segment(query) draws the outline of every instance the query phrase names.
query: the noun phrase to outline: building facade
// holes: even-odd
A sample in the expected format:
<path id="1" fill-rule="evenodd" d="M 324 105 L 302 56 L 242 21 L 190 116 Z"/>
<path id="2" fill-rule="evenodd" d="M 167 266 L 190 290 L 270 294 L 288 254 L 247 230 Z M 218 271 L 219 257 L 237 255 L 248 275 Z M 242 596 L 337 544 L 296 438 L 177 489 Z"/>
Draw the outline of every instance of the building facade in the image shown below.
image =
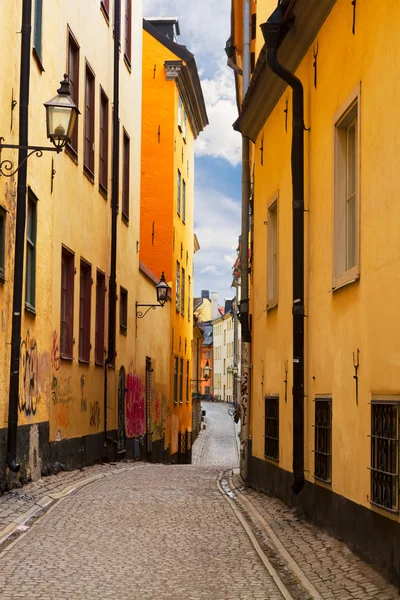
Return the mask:
<path id="1" fill-rule="evenodd" d="M 234 398 L 234 373 L 233 368 L 235 364 L 235 351 L 234 324 L 233 313 L 229 311 L 219 318 L 213 321 L 213 336 L 214 358 L 213 365 L 214 387 L 214 398 L 227 402 L 233 402 Z"/>
<path id="2" fill-rule="evenodd" d="M 398 368 L 399 342 L 396 306 L 399 259 L 397 232 L 400 217 L 396 196 L 398 175 L 393 163 L 400 149 L 395 103 L 388 102 L 388 88 L 393 98 L 400 90 L 396 74 L 400 60 L 400 45 L 393 23 L 397 21 L 399 9 L 372 15 L 367 6 L 343 1 L 278 3 L 266 0 L 257 2 L 254 20 L 259 24 L 269 21 L 264 30 L 266 44 L 258 26 L 254 38 L 256 56 L 251 84 L 244 100 L 237 89 L 241 113 L 236 127 L 253 142 L 250 165 L 254 173 L 251 227 L 252 394 L 250 404 L 251 456 L 250 483 L 303 509 L 309 518 L 327 527 L 397 582 L 399 575 L 399 385 Z M 275 58 L 297 77 L 289 82 L 297 89 L 295 94 L 271 69 L 282 75 Z M 234 3 L 234 25 L 240 30 L 243 3 Z M 292 151 L 295 183 L 300 172 L 300 195 L 293 191 L 291 160 Z M 304 383 L 300 390 L 292 374 L 299 363 Z M 233 29 L 234 43 L 240 45 L 240 34 Z M 301 94 L 304 88 L 304 113 L 301 119 Z M 296 142 L 304 134 L 304 149 Z M 304 298 L 292 292 L 304 288 Z M 303 346 L 295 343 L 304 334 Z M 305 257 L 299 268 L 299 253 Z M 373 23 L 374 37 L 368 35 Z"/>
<path id="3" fill-rule="evenodd" d="M 193 316 L 194 190 L 194 144 L 198 135 L 208 123 L 204 101 L 194 57 L 186 48 L 175 41 L 180 32 L 177 18 L 152 18 L 143 20 L 143 107 L 140 247 L 140 260 L 157 278 L 163 271 L 172 291 L 169 307 L 170 331 L 167 341 L 170 353 L 170 394 L 167 438 L 171 460 L 179 460 L 190 453 L 192 403 L 191 396 Z"/>

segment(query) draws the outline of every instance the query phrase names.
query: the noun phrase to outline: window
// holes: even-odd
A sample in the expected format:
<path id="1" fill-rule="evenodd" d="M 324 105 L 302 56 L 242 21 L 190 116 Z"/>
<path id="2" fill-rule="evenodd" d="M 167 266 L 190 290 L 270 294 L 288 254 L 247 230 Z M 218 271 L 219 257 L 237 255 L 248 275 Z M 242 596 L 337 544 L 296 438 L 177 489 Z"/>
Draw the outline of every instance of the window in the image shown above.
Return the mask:
<path id="1" fill-rule="evenodd" d="M 183 358 L 180 358 L 180 362 L 179 379 L 179 401 L 181 405 L 183 401 L 183 378 L 184 362 Z"/>
<path id="2" fill-rule="evenodd" d="M 335 135 L 334 200 L 334 276 L 333 287 L 338 288 L 359 278 L 359 167 L 359 101 L 360 87 L 358 87 L 344 107 L 340 109 L 334 119 Z"/>
<path id="3" fill-rule="evenodd" d="M 186 403 L 189 403 L 189 376 L 190 364 L 188 360 L 186 363 Z"/>
<path id="4" fill-rule="evenodd" d="M 91 179 L 93 179 L 94 169 L 94 131 L 95 109 L 95 80 L 93 72 L 86 62 L 85 85 L 85 137 L 84 160 L 84 168 Z"/>
<path id="5" fill-rule="evenodd" d="M 124 129 L 123 134 L 123 170 L 122 193 L 122 215 L 125 221 L 129 220 L 129 198 L 130 176 L 130 139 L 128 135 Z"/>
<path id="6" fill-rule="evenodd" d="M 327 482 L 331 481 L 332 455 L 332 406 L 331 399 L 320 398 L 316 398 L 315 403 L 315 436 L 314 451 L 315 455 L 314 478 Z"/>
<path id="7" fill-rule="evenodd" d="M 130 67 L 131 61 L 131 53 L 132 31 L 132 0 L 126 0 L 125 5 L 125 54 L 124 56 Z"/>
<path id="8" fill-rule="evenodd" d="M 182 268 L 181 288 L 181 314 L 184 315 L 185 309 L 185 270 L 186 269 Z"/>
<path id="9" fill-rule="evenodd" d="M 127 332 L 128 318 L 128 291 L 124 288 L 120 286 L 120 332 L 124 334 L 128 333 Z"/>
<path id="10" fill-rule="evenodd" d="M 184 180 L 182 182 L 182 221 L 185 222 L 186 220 L 186 184 Z"/>
<path id="11" fill-rule="evenodd" d="M 255 68 L 255 52 L 251 52 L 250 59 L 251 73 L 253 73 Z"/>
<path id="12" fill-rule="evenodd" d="M 251 40 L 255 40 L 256 39 L 257 23 L 257 17 L 256 13 L 255 13 L 251 15 Z"/>
<path id="13" fill-rule="evenodd" d="M 265 399 L 265 451 L 264 449 L 265 456 L 274 460 L 279 460 L 279 396 L 266 396 Z"/>
<path id="14" fill-rule="evenodd" d="M 177 404 L 178 402 L 178 380 L 179 360 L 175 355 L 174 360 L 174 403 Z"/>
<path id="15" fill-rule="evenodd" d="M 90 329 L 91 307 L 91 266 L 86 261 L 82 260 L 80 262 L 80 298 L 79 321 L 79 361 L 90 362 Z"/>
<path id="16" fill-rule="evenodd" d="M 6 225 L 6 212 L 0 205 L 0 279 L 4 279 L 5 269 L 5 247 Z"/>
<path id="17" fill-rule="evenodd" d="M 102 190 L 107 193 L 108 187 L 108 131 L 109 109 L 109 101 L 103 89 L 100 87 L 100 121 L 99 166 L 99 185 Z"/>
<path id="18" fill-rule="evenodd" d="M 206 359 L 210 359 L 210 351 L 206 351 L 205 355 L 206 353 Z"/>
<path id="19" fill-rule="evenodd" d="M 188 276 L 188 321 L 190 321 L 191 315 L 191 278 L 192 277 Z"/>
<path id="20" fill-rule="evenodd" d="M 76 106 L 79 108 L 79 46 L 75 38 L 70 30 L 68 30 L 68 68 L 67 66 L 69 80 L 71 97 Z M 78 150 L 78 124 L 79 116 L 78 114 L 76 121 L 71 141 L 67 146 L 68 151 L 76 161 Z"/>
<path id="21" fill-rule="evenodd" d="M 371 432 L 371 501 L 375 504 L 394 511 L 398 511 L 399 479 L 399 437 L 398 432 L 399 410 L 399 406 L 398 402 L 389 403 L 377 402 L 373 402 L 371 406 L 372 415 Z"/>
<path id="22" fill-rule="evenodd" d="M 106 15 L 107 19 L 109 18 L 109 0 L 100 0 L 100 5 Z"/>
<path id="23" fill-rule="evenodd" d="M 176 311 L 179 312 L 180 310 L 180 264 L 177 260 L 176 265 Z"/>
<path id="24" fill-rule="evenodd" d="M 187 115 L 185 110 L 184 109 L 183 116 L 183 138 L 186 142 L 187 130 Z"/>
<path id="25" fill-rule="evenodd" d="M 28 195 L 27 226 L 26 231 L 26 290 L 25 303 L 27 308 L 33 311 L 35 310 L 36 302 L 36 243 L 37 221 L 37 199 L 31 190 L 29 188 Z"/>
<path id="26" fill-rule="evenodd" d="M 181 182 L 182 178 L 181 177 L 181 173 L 179 169 L 178 168 L 177 183 L 177 212 L 179 216 L 181 213 Z"/>
<path id="27" fill-rule="evenodd" d="M 105 283 L 105 275 L 101 271 L 97 271 L 96 288 L 96 310 L 95 333 L 95 360 L 96 364 L 103 365 L 104 363 L 104 341 L 105 305 L 105 294 L 106 290 Z"/>
<path id="28" fill-rule="evenodd" d="M 267 248 L 267 308 L 271 308 L 277 305 L 278 299 L 278 200 L 276 196 L 268 207 Z"/>
<path id="29" fill-rule="evenodd" d="M 182 131 L 182 101 L 180 95 L 178 98 L 178 126 L 181 131 Z"/>
<path id="30" fill-rule="evenodd" d="M 74 255 L 67 249 L 63 247 L 62 252 L 61 294 L 60 345 L 60 355 L 65 358 L 72 358 L 73 342 L 73 324 L 74 302 Z"/>
<path id="31" fill-rule="evenodd" d="M 33 53 L 39 64 L 39 67 L 42 72 L 44 70 L 42 65 L 43 61 L 42 50 L 42 33 L 43 11 L 43 0 L 35 0 L 34 24 L 33 47 Z"/>

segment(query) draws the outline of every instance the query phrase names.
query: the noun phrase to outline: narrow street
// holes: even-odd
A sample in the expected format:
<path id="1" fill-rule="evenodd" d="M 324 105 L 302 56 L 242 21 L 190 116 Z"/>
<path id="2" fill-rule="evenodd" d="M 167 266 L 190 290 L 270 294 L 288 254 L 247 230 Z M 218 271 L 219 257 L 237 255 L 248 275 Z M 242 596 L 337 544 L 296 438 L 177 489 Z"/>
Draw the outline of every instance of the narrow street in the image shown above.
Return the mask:
<path id="1" fill-rule="evenodd" d="M 65 479 L 71 493 L 62 496 L 44 513 L 22 525 L 18 534 L 6 539 L 0 551 L 0 598 L 53 600 L 106 598 L 113 599 L 159 598 L 190 599 L 287 599 L 302 600 L 308 598 L 350 598 L 390 600 L 398 597 L 397 592 L 341 544 L 298 518 L 282 504 L 259 493 L 245 490 L 237 473 L 238 459 L 237 431 L 225 405 L 206 403 L 206 426 L 193 447 L 193 465 L 160 465 L 129 463 L 102 476 L 99 470 L 91 483 L 72 492 L 74 480 Z M 4 496 L 0 501 L 0 518 L 4 516 L 7 504 Z"/>

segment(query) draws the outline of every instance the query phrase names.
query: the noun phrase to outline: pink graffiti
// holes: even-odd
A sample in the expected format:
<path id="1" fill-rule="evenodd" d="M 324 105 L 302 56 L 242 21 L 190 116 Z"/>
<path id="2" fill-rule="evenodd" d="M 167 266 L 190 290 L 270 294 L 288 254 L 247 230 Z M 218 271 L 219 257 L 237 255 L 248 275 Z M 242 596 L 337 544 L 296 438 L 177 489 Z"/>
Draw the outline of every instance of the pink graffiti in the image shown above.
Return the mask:
<path id="1" fill-rule="evenodd" d="M 141 436 L 145 434 L 145 387 L 140 377 L 136 374 L 128 373 L 126 381 L 126 432 L 127 438 Z"/>
<path id="2" fill-rule="evenodd" d="M 158 392 L 156 392 L 155 396 L 154 409 L 154 413 L 156 425 L 161 423 L 161 413 L 160 400 Z"/>

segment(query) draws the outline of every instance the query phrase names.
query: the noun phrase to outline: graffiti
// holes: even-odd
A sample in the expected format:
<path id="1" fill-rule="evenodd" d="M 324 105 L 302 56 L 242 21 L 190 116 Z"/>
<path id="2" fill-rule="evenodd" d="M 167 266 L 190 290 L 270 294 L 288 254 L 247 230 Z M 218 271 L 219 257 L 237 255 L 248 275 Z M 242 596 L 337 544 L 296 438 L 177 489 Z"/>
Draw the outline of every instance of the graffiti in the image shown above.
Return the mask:
<path id="1" fill-rule="evenodd" d="M 52 348 L 51 361 L 53 368 L 55 371 L 59 371 L 60 367 L 60 354 L 59 349 L 58 334 L 56 330 L 54 330 L 52 334 Z"/>
<path id="2" fill-rule="evenodd" d="M 80 379 L 81 395 L 81 412 L 86 412 L 87 410 L 87 400 L 84 394 L 85 381 L 85 377 L 83 374 Z"/>
<path id="3" fill-rule="evenodd" d="M 100 424 L 100 406 L 97 400 L 94 404 L 90 403 L 90 426 L 94 426 L 98 428 Z"/>
<path id="4" fill-rule="evenodd" d="M 242 426 L 248 425 L 247 424 L 248 401 L 248 379 L 249 375 L 248 372 L 244 372 L 241 383 L 241 420 Z"/>
<path id="5" fill-rule="evenodd" d="M 65 375 L 61 375 L 57 378 L 54 374 L 52 380 L 52 401 L 54 405 L 68 404 L 74 400 L 73 392 L 72 391 L 71 376 L 67 377 Z"/>
<path id="6" fill-rule="evenodd" d="M 58 404 L 55 408 L 55 421 L 56 425 L 59 430 L 63 429 L 67 429 L 69 426 L 69 408 L 68 404 Z"/>
<path id="7" fill-rule="evenodd" d="M 141 379 L 138 375 L 129 372 L 126 379 L 126 433 L 127 437 L 133 437 L 145 435 L 145 387 Z"/>
<path id="8" fill-rule="evenodd" d="M 20 349 L 20 359 L 21 363 L 20 374 L 20 383 L 19 410 L 28 416 L 35 415 L 39 398 L 38 381 L 38 358 L 37 345 L 35 340 L 31 340 L 29 330 L 24 341 L 23 339 Z"/>

